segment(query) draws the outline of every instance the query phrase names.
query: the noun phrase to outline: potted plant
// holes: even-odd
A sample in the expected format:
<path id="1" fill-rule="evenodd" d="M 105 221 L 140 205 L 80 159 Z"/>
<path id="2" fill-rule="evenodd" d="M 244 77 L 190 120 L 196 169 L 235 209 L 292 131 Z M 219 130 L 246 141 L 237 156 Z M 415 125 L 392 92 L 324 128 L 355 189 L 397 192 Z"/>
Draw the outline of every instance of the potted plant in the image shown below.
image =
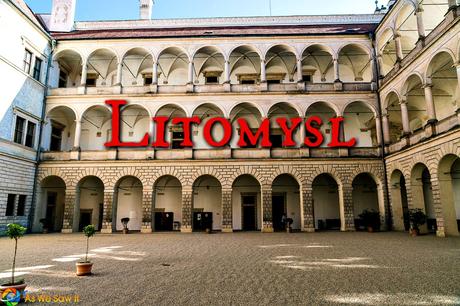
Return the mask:
<path id="1" fill-rule="evenodd" d="M 380 213 L 374 210 L 369 210 L 365 209 L 359 216 L 363 225 L 367 228 L 368 232 L 372 232 L 381 230 L 380 229 Z"/>
<path id="2" fill-rule="evenodd" d="M 418 236 L 420 233 L 420 226 L 424 225 L 426 223 L 427 219 L 426 214 L 420 209 L 410 209 L 409 212 L 410 230 L 410 234 L 413 238 L 414 237 Z"/>
<path id="3" fill-rule="evenodd" d="M 92 269 L 93 263 L 91 263 L 88 259 L 89 242 L 89 238 L 95 235 L 96 231 L 96 230 L 94 225 L 89 225 L 85 227 L 84 226 L 83 232 L 86 237 L 87 241 L 86 242 L 86 251 L 85 260 L 80 262 L 77 262 L 76 265 L 77 272 L 77 276 L 84 276 L 89 275 L 92 273 Z"/>
<path id="4" fill-rule="evenodd" d="M 11 282 L 4 284 L 0 286 L 0 296 L 3 302 L 9 302 L 10 304 L 14 302 L 18 302 L 24 300 L 25 289 L 27 285 L 26 284 L 23 279 L 19 280 L 15 280 L 15 272 L 16 264 L 17 248 L 18 240 L 23 237 L 27 229 L 18 224 L 8 224 L 7 227 L 6 234 L 10 239 L 14 239 L 15 244 L 12 268 Z"/>
<path id="5" fill-rule="evenodd" d="M 42 225 L 42 230 L 43 234 L 47 234 L 49 231 L 49 224 L 48 219 L 44 218 L 42 219 L 39 220 L 39 221 Z"/>
<path id="6" fill-rule="evenodd" d="M 121 220 L 123 227 L 123 234 L 127 234 L 129 233 L 128 224 L 130 220 L 130 218 L 122 218 Z"/>

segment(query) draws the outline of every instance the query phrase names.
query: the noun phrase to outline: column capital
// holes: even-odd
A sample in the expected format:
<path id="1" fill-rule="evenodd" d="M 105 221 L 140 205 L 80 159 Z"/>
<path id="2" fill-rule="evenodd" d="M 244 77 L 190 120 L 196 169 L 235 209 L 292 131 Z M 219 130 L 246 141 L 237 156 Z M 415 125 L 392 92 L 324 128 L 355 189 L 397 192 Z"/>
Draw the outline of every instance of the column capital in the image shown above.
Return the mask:
<path id="1" fill-rule="evenodd" d="M 406 105 L 407 103 L 407 98 L 405 97 L 403 97 L 399 103 L 399 105 Z"/>
<path id="2" fill-rule="evenodd" d="M 430 83 L 426 83 L 428 84 L 422 85 L 422 87 L 423 89 L 428 88 L 432 88 L 433 86 L 434 85 Z"/>

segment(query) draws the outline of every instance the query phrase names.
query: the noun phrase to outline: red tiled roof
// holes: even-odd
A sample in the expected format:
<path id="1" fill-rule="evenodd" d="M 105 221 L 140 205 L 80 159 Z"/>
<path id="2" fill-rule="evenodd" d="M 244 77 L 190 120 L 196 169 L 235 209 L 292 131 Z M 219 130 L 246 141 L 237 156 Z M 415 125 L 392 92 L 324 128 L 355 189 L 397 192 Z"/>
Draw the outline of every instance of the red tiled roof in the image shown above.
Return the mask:
<path id="1" fill-rule="evenodd" d="M 67 33 L 51 33 L 55 39 L 64 40 L 97 39 L 112 39 L 135 38 L 154 38 L 177 37 L 197 37 L 244 36 L 292 35 L 327 35 L 336 34 L 340 35 L 353 34 L 366 34 L 374 31 L 379 24 L 371 24 L 315 25 L 271 26 L 238 26 L 216 27 L 200 27 L 152 29 L 153 28 L 135 29 L 120 29 L 98 30 L 80 30 Z"/>

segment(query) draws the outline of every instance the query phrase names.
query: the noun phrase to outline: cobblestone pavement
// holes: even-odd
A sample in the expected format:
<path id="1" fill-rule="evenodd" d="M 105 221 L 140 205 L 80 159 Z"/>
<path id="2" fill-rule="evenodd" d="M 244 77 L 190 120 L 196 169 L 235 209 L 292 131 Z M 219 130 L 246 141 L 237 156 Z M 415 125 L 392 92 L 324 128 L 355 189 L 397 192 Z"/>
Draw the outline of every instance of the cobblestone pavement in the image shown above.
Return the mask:
<path id="1" fill-rule="evenodd" d="M 75 261 L 83 257 L 86 239 L 80 234 L 64 235 L 60 234 L 30 235 L 20 239 L 18 253 L 18 271 L 28 283 L 31 296 L 38 297 L 46 295 L 79 296 L 81 305 L 303 305 L 460 305 L 460 238 L 443 239 L 430 236 L 411 238 L 406 233 L 330 233 L 271 234 L 251 233 L 217 234 L 212 235 L 168 233 L 162 234 L 98 235 L 91 240 L 90 249 L 94 275 L 90 277 L 75 277 Z M 14 243 L 6 238 L 0 238 L 0 276 L 6 280 L 9 273 Z"/>

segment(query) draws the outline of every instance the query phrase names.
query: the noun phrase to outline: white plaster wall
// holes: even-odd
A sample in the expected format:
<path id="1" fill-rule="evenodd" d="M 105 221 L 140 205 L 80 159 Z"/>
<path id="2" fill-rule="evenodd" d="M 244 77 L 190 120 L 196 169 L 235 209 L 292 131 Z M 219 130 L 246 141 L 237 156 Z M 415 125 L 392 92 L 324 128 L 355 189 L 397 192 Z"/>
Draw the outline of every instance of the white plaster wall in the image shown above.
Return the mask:
<path id="1" fill-rule="evenodd" d="M 121 219 L 126 217 L 131 219 L 130 220 L 127 227 L 131 230 L 141 230 L 142 220 L 142 188 L 131 188 L 123 187 L 123 190 L 119 188 L 118 194 L 117 207 L 117 211 L 116 230 L 122 230 L 123 226 L 121 222 Z"/>
<path id="2" fill-rule="evenodd" d="M 251 177 L 246 176 L 242 177 L 234 184 L 232 194 L 233 220 L 233 230 L 242 230 L 242 209 L 241 200 L 242 194 L 253 194 L 257 195 L 257 208 L 256 206 L 257 214 L 257 229 L 261 229 L 261 223 L 262 225 L 261 216 L 261 201 L 260 186 L 258 186 L 256 181 Z"/>
<path id="3" fill-rule="evenodd" d="M 200 185 L 194 187 L 193 204 L 193 209 L 203 209 L 204 212 L 213 212 L 213 230 L 222 230 L 222 195 L 221 188 L 219 182 L 215 179 L 206 177 L 200 181 Z"/>
<path id="4" fill-rule="evenodd" d="M 313 188 L 314 213 L 315 219 L 315 227 L 318 228 L 318 220 L 335 219 L 340 219 L 340 212 L 339 199 L 337 187 L 327 186 L 330 182 L 327 178 L 326 179 L 323 177 L 316 179 Z"/>
<path id="5" fill-rule="evenodd" d="M 156 186 L 155 197 L 154 202 L 154 206 L 156 210 L 164 210 L 164 212 L 172 212 L 174 215 L 174 222 L 182 222 L 182 189 L 180 183 L 177 179 L 168 180 L 168 184 L 165 185 L 165 179 L 162 179 Z"/>
<path id="6" fill-rule="evenodd" d="M 301 229 L 301 221 L 300 198 L 300 193 L 298 184 L 295 180 L 287 176 L 282 177 L 277 179 L 274 184 L 272 188 L 272 193 L 285 194 L 286 207 L 287 211 L 287 217 L 293 219 L 292 229 L 299 230 Z"/>

